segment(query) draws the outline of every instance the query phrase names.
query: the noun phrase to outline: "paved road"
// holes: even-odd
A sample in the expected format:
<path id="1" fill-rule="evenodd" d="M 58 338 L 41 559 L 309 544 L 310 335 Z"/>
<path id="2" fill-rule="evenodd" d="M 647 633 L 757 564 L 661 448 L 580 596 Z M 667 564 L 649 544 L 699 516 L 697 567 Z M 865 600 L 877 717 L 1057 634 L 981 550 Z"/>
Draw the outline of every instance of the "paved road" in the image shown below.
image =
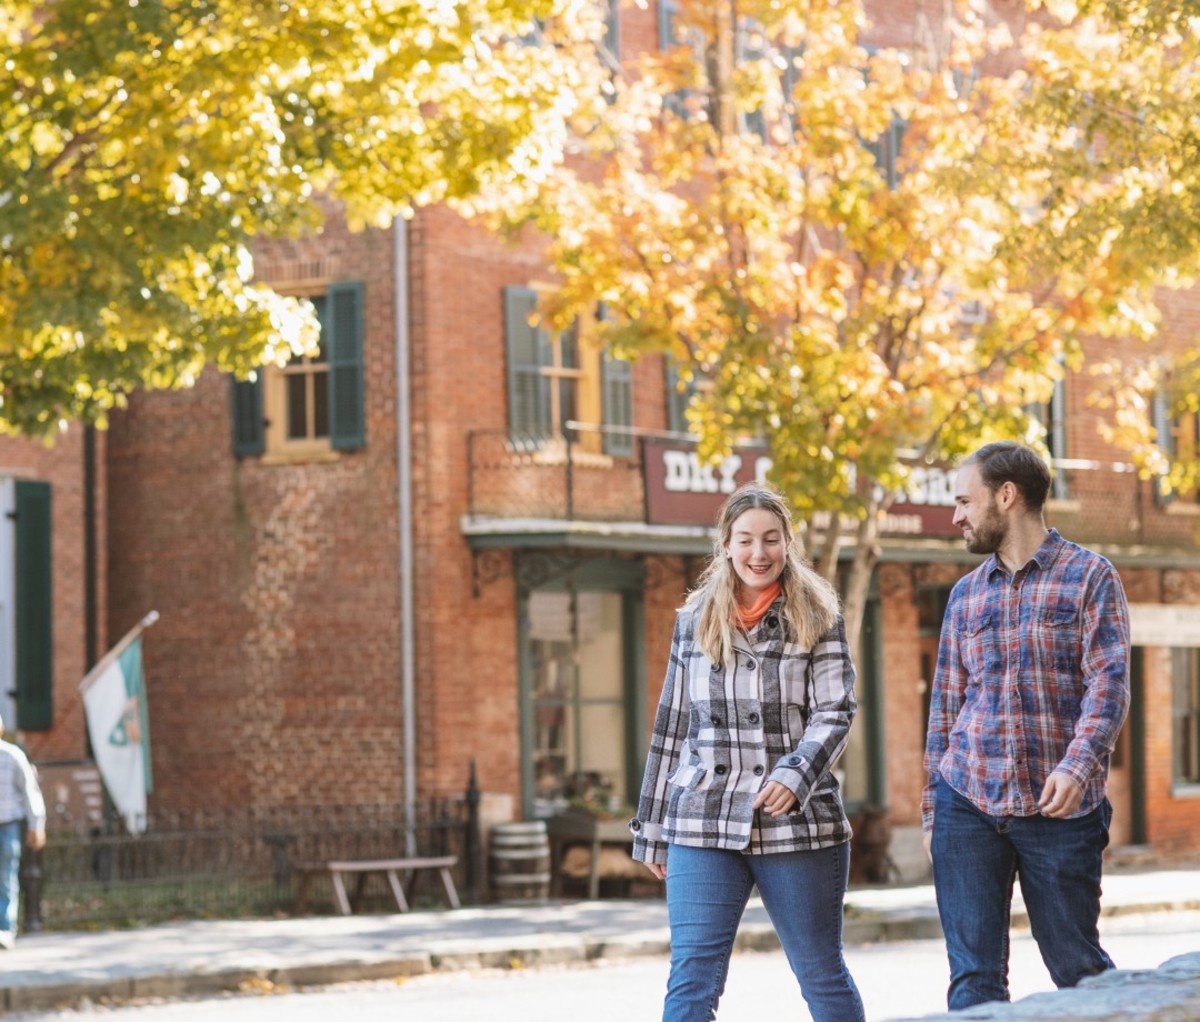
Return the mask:
<path id="1" fill-rule="evenodd" d="M 399 1018 L 433 1022 L 640 1022 L 657 1017 L 666 973 L 666 958 L 654 956 L 623 961 L 608 959 L 586 966 L 432 974 L 396 982 L 358 983 L 299 993 L 264 988 L 203 1001 L 125 1006 L 85 1006 L 82 1010 L 7 1016 L 15 1022 L 52 1019 L 80 1021 L 83 1016 L 105 1015 L 117 1022 L 323 1022 L 332 1018 L 364 1022 L 392 1022 Z M 848 960 L 862 991 L 870 1021 L 910 1017 L 944 1010 L 945 958 L 941 940 L 892 942 L 848 948 Z M 753 1022 L 769 1016 L 807 1021 L 809 1017 L 790 978 L 784 958 L 779 952 L 745 952 L 734 957 L 720 1022 Z M 1151 968 L 1176 955 L 1200 949 L 1200 912 L 1164 912 L 1108 918 L 1103 923 L 1105 944 L 1120 968 Z M 1053 988 L 1028 934 L 1017 934 L 1013 943 L 1012 977 L 1014 998 Z"/>

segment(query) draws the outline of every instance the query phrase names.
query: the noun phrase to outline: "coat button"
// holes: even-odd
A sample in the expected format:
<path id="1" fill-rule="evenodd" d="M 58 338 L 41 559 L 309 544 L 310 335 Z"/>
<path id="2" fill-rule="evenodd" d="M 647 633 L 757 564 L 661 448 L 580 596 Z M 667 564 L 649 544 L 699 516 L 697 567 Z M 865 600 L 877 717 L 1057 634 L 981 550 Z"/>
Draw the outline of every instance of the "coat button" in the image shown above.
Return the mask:
<path id="1" fill-rule="evenodd" d="M 773 613 L 764 618 L 766 623 L 769 628 L 774 629 L 778 626 L 778 619 Z"/>
<path id="2" fill-rule="evenodd" d="M 728 767 L 723 764 L 719 764 L 715 766 L 714 771 L 717 775 L 725 775 L 728 771 Z"/>
<path id="3" fill-rule="evenodd" d="M 632 819 L 629 824 L 629 828 L 634 831 L 640 830 L 641 826 L 640 821 L 636 819 Z"/>
<path id="4" fill-rule="evenodd" d="M 787 763 L 792 766 L 796 766 L 800 764 L 801 760 L 799 756 L 792 755 L 787 758 Z"/>
<path id="5" fill-rule="evenodd" d="M 761 764 L 755 766 L 753 771 L 756 776 L 762 776 L 764 772 L 764 768 Z"/>
<path id="6" fill-rule="evenodd" d="M 747 660 L 745 664 L 746 668 L 751 671 L 755 670 L 757 665 L 755 661 L 751 660 Z"/>
<path id="7" fill-rule="evenodd" d="M 759 713 L 753 712 L 749 714 L 747 719 L 750 724 L 756 724 L 760 722 L 760 718 Z"/>
<path id="8" fill-rule="evenodd" d="M 713 714 L 710 718 L 710 720 L 713 725 L 720 726 L 722 723 L 722 719 L 719 715 Z"/>

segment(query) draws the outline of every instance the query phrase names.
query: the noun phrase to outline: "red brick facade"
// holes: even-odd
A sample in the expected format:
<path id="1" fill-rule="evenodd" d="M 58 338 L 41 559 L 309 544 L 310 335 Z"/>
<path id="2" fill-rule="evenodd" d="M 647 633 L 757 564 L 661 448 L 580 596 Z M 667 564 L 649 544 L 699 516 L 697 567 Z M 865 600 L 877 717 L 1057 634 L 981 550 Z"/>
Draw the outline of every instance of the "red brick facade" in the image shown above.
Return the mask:
<path id="1" fill-rule="evenodd" d="M 475 544 L 464 535 L 464 516 L 482 507 L 471 443 L 487 432 L 503 441 L 508 422 L 503 288 L 547 279 L 534 242 L 508 247 L 441 208 L 421 212 L 399 237 L 382 229 L 350 234 L 335 212 L 320 238 L 267 244 L 256 254 L 258 275 L 284 292 L 313 295 L 332 282 L 359 281 L 364 285 L 365 444 L 361 449 L 301 460 L 233 456 L 230 381 L 212 370 L 190 391 L 136 396 L 99 443 L 101 646 L 153 609 L 161 613 L 144 646 L 157 805 L 165 807 L 399 802 L 404 795 L 404 684 L 406 651 L 413 663 L 416 788 L 421 795 L 462 791 L 473 760 L 484 792 L 511 799 L 517 816 L 528 801 L 522 711 L 521 598 L 533 584 L 519 577 L 518 562 L 537 546 Z M 918 609 L 923 595 L 948 586 L 971 565 L 959 542 L 909 549 L 893 540 L 876 577 L 879 659 L 873 668 L 863 664 L 863 722 L 878 800 L 900 828 L 917 825 L 929 656 L 937 637 Z M 1155 505 L 1150 487 L 1110 471 L 1072 472 L 1070 499 L 1051 508 L 1050 519 L 1070 538 L 1100 546 L 1120 567 L 1133 603 L 1200 603 L 1199 516 Z M 0 440 L 0 470 L 51 480 L 55 494 L 55 682 L 59 717 L 52 733 L 26 736 L 35 759 L 81 755 L 85 746 L 75 686 L 84 669 L 81 431 L 72 429 L 52 449 Z M 640 594 L 640 681 L 628 712 L 651 721 L 662 681 L 673 615 L 698 564 L 699 549 L 611 547 L 552 548 L 555 556 L 636 564 L 646 575 Z M 1144 807 L 1147 841 L 1166 850 L 1200 847 L 1200 800 L 1172 793 L 1171 682 L 1167 653 L 1148 648 L 1144 661 Z M 402 579 L 398 349 L 408 347 L 414 569 L 411 580 Z M 637 467 L 619 458 L 580 468 L 574 486 L 588 518 L 609 500 L 629 502 Z M 634 425 L 644 431 L 667 428 L 662 360 L 647 357 L 633 366 Z M 1081 387 L 1068 387 L 1069 456 L 1108 464 L 1121 458 L 1100 439 Z M 624 46 L 656 45 L 656 12 L 630 4 L 620 10 Z M 912 4 L 879 4 L 879 37 L 909 38 L 916 30 Z M 1166 323 L 1182 339 L 1200 329 L 1200 298 L 1174 296 Z M 532 500 L 543 467 L 511 458 L 502 469 L 515 491 Z M 415 645 L 403 649 L 404 582 L 411 582 Z M 1092 349 L 1096 359 L 1124 346 L 1109 341 Z"/>

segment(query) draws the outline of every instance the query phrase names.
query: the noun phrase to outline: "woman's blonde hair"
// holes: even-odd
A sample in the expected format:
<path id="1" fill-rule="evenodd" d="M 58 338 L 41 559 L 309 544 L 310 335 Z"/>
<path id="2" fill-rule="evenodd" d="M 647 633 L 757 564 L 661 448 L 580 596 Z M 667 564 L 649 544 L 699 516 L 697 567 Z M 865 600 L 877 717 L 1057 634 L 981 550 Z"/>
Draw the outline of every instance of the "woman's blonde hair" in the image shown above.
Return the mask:
<path id="1" fill-rule="evenodd" d="M 726 550 L 731 538 L 734 524 L 741 515 L 752 509 L 765 509 L 777 518 L 786 543 L 784 563 L 780 578 L 782 588 L 784 624 L 790 639 L 810 648 L 833 624 L 839 611 L 839 600 L 835 588 L 804 560 L 794 533 L 790 509 L 784 497 L 772 488 L 758 483 L 745 484 L 732 493 L 720 510 L 713 553 L 709 563 L 686 601 L 687 605 L 700 603 L 695 632 L 698 646 L 713 663 L 726 663 L 733 651 L 733 636 L 738 613 L 737 590 L 738 578 Z"/>

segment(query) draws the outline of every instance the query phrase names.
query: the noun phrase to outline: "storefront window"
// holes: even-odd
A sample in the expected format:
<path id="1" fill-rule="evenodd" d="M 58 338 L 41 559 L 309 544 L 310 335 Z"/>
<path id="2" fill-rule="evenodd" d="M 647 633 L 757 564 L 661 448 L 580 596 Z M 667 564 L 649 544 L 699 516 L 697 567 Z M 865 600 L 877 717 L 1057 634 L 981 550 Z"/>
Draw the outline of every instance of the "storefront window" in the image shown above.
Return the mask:
<path id="1" fill-rule="evenodd" d="M 1177 648 L 1172 651 L 1172 681 L 1173 685 L 1172 718 L 1173 779 L 1176 784 L 1200 784 L 1200 650 L 1193 648 Z"/>
<path id="2" fill-rule="evenodd" d="M 620 592 L 578 591 L 535 591 L 530 594 L 528 610 L 534 816 L 547 816 L 579 803 L 614 809 L 628 801 L 625 778 L 627 754 L 622 599 Z"/>

